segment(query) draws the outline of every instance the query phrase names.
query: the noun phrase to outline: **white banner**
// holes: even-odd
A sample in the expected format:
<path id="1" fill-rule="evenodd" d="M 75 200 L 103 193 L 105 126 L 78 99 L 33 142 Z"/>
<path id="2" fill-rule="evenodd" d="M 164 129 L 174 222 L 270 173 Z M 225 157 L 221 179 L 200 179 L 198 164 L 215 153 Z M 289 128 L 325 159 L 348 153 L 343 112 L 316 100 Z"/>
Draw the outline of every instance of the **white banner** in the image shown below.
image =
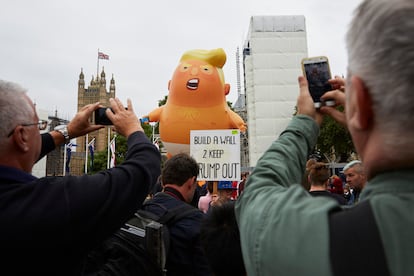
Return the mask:
<path id="1" fill-rule="evenodd" d="M 240 133 L 238 129 L 226 129 L 224 130 L 192 130 L 190 133 L 190 155 L 199 162 L 200 170 L 198 180 L 214 181 L 227 180 L 236 181 L 240 180 L 241 175 L 240 158 Z"/>

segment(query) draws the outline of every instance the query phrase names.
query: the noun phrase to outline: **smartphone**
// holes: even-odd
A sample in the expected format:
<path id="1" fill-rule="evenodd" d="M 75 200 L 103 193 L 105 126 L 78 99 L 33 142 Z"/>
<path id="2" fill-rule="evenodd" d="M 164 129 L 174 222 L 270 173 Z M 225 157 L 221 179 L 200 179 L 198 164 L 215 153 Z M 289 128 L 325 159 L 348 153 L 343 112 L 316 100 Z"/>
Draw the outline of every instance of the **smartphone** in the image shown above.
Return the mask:
<path id="1" fill-rule="evenodd" d="M 113 125 L 113 124 L 107 116 L 106 113 L 106 107 L 104 107 L 96 109 L 94 114 L 95 116 L 95 124 L 98 125 Z"/>
<path id="2" fill-rule="evenodd" d="M 324 56 L 319 56 L 315 57 L 302 58 L 302 67 L 303 73 L 306 78 L 308 82 L 309 90 L 314 102 L 315 108 L 319 108 L 323 105 L 334 106 L 335 102 L 332 100 L 321 101 L 321 96 L 328 91 L 332 90 L 332 87 L 328 80 L 331 79 L 331 75 L 330 70 L 328 58 Z"/>

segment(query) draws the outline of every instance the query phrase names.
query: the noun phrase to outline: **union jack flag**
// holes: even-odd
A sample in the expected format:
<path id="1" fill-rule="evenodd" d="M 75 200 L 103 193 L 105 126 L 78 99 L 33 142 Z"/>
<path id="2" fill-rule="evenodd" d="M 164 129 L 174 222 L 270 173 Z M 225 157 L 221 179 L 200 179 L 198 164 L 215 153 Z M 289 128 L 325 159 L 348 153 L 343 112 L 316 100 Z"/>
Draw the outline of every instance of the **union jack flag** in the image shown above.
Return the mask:
<path id="1" fill-rule="evenodd" d="M 109 60 L 109 55 L 102 53 L 103 52 L 98 52 L 98 59 L 104 59 Z"/>

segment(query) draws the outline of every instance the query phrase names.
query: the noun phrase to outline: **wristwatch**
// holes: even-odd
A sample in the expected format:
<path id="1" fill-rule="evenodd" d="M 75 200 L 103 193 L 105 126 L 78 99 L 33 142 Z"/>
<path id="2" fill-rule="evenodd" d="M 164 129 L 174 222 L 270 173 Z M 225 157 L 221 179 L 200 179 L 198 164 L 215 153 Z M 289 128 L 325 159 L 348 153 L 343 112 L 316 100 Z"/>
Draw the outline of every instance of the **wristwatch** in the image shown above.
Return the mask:
<path id="1" fill-rule="evenodd" d="M 63 143 L 68 144 L 70 141 L 70 137 L 68 132 L 67 125 L 59 125 L 55 127 L 54 130 L 62 134 L 64 138 L 65 142 Z"/>

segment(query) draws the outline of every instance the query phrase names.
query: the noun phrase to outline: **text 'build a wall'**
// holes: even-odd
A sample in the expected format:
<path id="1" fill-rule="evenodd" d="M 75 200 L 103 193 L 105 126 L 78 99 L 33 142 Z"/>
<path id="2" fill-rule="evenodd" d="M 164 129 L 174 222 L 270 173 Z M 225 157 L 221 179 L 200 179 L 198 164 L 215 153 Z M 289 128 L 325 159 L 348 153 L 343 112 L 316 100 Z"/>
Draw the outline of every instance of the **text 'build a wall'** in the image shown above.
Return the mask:
<path id="1" fill-rule="evenodd" d="M 190 153 L 192 157 L 196 159 L 200 167 L 200 172 L 197 180 L 214 181 L 227 180 L 236 181 L 240 180 L 241 169 L 240 162 L 240 133 L 238 129 L 228 129 L 224 130 L 192 130 L 190 133 Z"/>

